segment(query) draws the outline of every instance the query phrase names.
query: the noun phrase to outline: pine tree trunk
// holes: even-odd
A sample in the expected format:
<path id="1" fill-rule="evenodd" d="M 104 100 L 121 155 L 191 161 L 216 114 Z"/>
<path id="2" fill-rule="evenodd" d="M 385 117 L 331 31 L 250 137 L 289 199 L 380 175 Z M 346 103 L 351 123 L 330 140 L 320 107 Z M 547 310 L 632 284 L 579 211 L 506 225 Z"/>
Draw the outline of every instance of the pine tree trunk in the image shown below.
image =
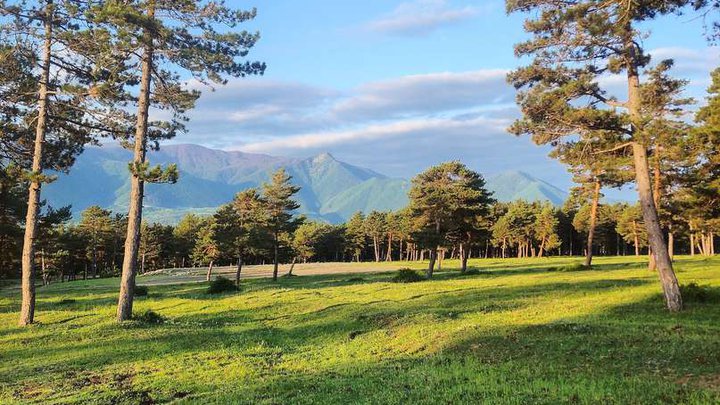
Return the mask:
<path id="1" fill-rule="evenodd" d="M 208 281 L 208 283 L 211 279 L 214 262 L 212 259 L 209 263 L 208 269 L 206 275 L 206 281 Z"/>
<path id="2" fill-rule="evenodd" d="M 640 255 L 639 246 L 639 239 L 636 227 L 637 227 L 637 225 L 635 221 L 633 221 L 633 230 L 634 242 L 635 252 L 635 256 L 639 256 Z"/>
<path id="3" fill-rule="evenodd" d="M 392 233 L 389 233 L 388 236 L 388 243 L 386 257 L 386 261 L 391 262 L 392 260 L 392 245 L 393 237 Z"/>
<path id="4" fill-rule="evenodd" d="M 242 255 L 238 255 L 238 260 L 236 272 L 235 282 L 238 287 L 240 286 L 240 279 L 243 263 L 243 259 Z"/>
<path id="5" fill-rule="evenodd" d="M 278 245 L 279 243 L 278 236 L 276 233 L 274 236 L 274 243 L 273 264 L 273 281 L 277 281 L 278 277 L 279 255 L 279 249 Z"/>
<path id="6" fill-rule="evenodd" d="M 461 245 L 461 272 L 464 273 L 467 271 L 468 253 L 466 249 L 463 248 L 465 247 Z"/>
<path id="7" fill-rule="evenodd" d="M 593 242 L 597 219 L 597 214 L 599 202 L 601 185 L 600 181 L 596 180 L 594 190 L 590 216 L 590 220 L 588 232 L 587 244 L 585 262 L 585 267 L 590 268 L 592 264 L 593 250 Z"/>
<path id="8" fill-rule="evenodd" d="M 150 101 L 150 91 L 154 50 L 150 31 L 146 29 L 144 33 L 144 52 L 142 57 L 141 78 L 138 101 L 137 121 L 134 142 L 133 170 L 131 172 L 131 186 L 128 216 L 128 221 L 117 314 L 117 322 L 128 320 L 132 317 L 132 312 L 139 245 L 142 216 L 144 185 L 142 175 L 138 171 L 145 162 L 147 140 L 148 116 Z M 147 17 L 153 20 L 155 12 L 154 0 L 148 3 Z"/>
<path id="9" fill-rule="evenodd" d="M 42 162 L 47 122 L 48 96 L 48 87 L 50 79 L 50 63 L 53 31 L 52 26 L 53 7 L 52 1 L 48 1 L 45 8 L 44 25 L 44 44 L 42 58 L 42 70 L 39 85 L 38 112 L 36 125 L 32 166 L 32 177 L 30 182 L 21 262 L 22 274 L 21 282 L 22 298 L 19 325 L 23 326 L 34 323 L 35 300 L 35 243 L 37 235 L 37 224 L 40 206 L 40 198 L 42 179 Z"/>
<path id="10" fill-rule="evenodd" d="M 668 254 L 670 257 L 672 261 L 674 257 L 674 233 L 669 231 L 668 236 Z"/>
<path id="11" fill-rule="evenodd" d="M 435 248 L 430 250 L 430 258 L 428 268 L 426 272 L 426 277 L 427 279 L 431 279 L 433 274 L 435 264 L 437 256 L 437 248 Z"/>
<path id="12" fill-rule="evenodd" d="M 649 246 L 653 251 L 668 310 L 674 312 L 682 310 L 682 300 L 677 279 L 675 275 L 659 223 L 657 209 L 654 202 L 651 189 L 646 146 L 640 142 L 638 133 L 642 119 L 640 111 L 640 85 L 638 67 L 638 57 L 633 37 L 634 33 L 629 18 L 625 23 L 625 38 L 624 43 L 626 54 L 626 60 L 628 87 L 628 97 L 627 106 L 634 138 L 632 146 L 637 188 L 641 207 L 648 234 Z"/>

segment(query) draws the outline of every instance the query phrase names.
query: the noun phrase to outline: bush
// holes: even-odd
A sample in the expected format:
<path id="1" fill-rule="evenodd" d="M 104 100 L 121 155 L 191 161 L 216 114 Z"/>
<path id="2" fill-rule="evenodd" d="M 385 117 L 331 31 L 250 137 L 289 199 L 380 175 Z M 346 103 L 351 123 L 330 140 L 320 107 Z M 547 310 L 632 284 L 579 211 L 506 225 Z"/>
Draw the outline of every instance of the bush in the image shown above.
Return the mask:
<path id="1" fill-rule="evenodd" d="M 233 292 L 238 290 L 238 289 L 234 282 L 222 276 L 218 276 L 216 279 L 211 282 L 207 290 L 207 294 L 218 294 L 226 292 Z"/>
<path id="2" fill-rule="evenodd" d="M 680 290 L 683 301 L 688 303 L 692 302 L 697 303 L 701 303 L 720 302 L 720 292 L 717 291 L 708 286 L 701 286 L 694 282 L 684 285 L 680 285 Z"/>
<path id="3" fill-rule="evenodd" d="M 151 310 L 147 310 L 133 316 L 133 319 L 140 323 L 149 324 L 161 324 L 165 322 L 165 318 L 159 314 Z"/>
<path id="4" fill-rule="evenodd" d="M 423 276 L 416 271 L 406 268 L 398 270 L 397 274 L 393 277 L 392 282 L 399 283 L 410 283 L 422 281 L 424 279 Z"/>
<path id="5" fill-rule="evenodd" d="M 461 275 L 480 275 L 481 273 L 479 269 L 475 268 L 471 268 L 467 270 Z"/>
<path id="6" fill-rule="evenodd" d="M 575 264 L 570 264 L 565 266 L 559 267 L 553 270 L 548 269 L 548 271 L 570 272 L 587 270 L 588 269 L 584 264 L 580 263 L 573 263 Z"/>
<path id="7" fill-rule="evenodd" d="M 135 286 L 134 292 L 134 296 L 138 297 L 143 296 L 147 296 L 148 294 L 148 287 L 146 286 L 141 286 L 137 285 L 139 286 Z"/>

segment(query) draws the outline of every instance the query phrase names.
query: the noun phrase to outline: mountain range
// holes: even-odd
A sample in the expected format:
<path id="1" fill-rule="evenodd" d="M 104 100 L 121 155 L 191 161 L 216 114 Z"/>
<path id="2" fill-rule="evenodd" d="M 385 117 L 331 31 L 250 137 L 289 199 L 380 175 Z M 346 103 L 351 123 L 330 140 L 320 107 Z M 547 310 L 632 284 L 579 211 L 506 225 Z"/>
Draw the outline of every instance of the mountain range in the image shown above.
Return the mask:
<path id="1" fill-rule="evenodd" d="M 371 170 L 342 162 L 327 153 L 304 159 L 210 149 L 200 145 L 164 145 L 161 150 L 148 154 L 152 164 L 176 163 L 181 174 L 177 184 L 146 184 L 144 218 L 151 222 L 176 223 L 185 213 L 211 214 L 219 206 L 230 201 L 238 191 L 251 187 L 257 187 L 281 166 L 293 177 L 293 183 L 301 187 L 296 199 L 301 205 L 299 212 L 311 218 L 332 223 L 345 222 L 354 212 L 386 211 L 399 209 L 406 205 L 410 182 L 404 179 L 391 178 Z M 43 195 L 53 207 L 72 205 L 74 216 L 93 204 L 118 212 L 126 212 L 130 186 L 127 166 L 131 158 L 130 152 L 118 147 L 107 146 L 102 148 L 90 147 L 77 160 L 70 173 L 59 175 L 57 180 L 44 188 Z M 524 172 L 512 171 L 486 177 L 487 186 L 501 202 L 518 199 L 533 200 L 547 200 L 555 204 L 561 204 L 567 196 L 567 192 Z"/>

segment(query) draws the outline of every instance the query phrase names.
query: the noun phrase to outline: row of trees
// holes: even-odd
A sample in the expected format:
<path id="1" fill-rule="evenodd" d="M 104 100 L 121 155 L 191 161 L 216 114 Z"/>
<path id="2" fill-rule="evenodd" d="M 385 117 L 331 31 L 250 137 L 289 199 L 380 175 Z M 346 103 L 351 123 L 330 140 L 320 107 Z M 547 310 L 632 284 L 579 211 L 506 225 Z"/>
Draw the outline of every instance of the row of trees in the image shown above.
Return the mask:
<path id="1" fill-rule="evenodd" d="M 296 262 L 367 261 L 421 261 L 429 259 L 428 278 L 437 262 L 440 267 L 445 257 L 461 259 L 464 272 L 469 257 L 540 257 L 554 255 L 609 255 L 644 254 L 648 245 L 647 233 L 639 206 L 625 203 L 603 203 L 584 200 L 579 189 L 560 208 L 546 202 L 517 201 L 506 203 L 493 201 L 486 190 L 481 176 L 457 162 L 450 162 L 432 168 L 415 178 L 411 194 L 411 204 L 400 211 L 357 213 L 345 224 L 335 225 L 307 220 L 292 213 L 298 206 L 293 197 L 299 190 L 283 170 L 278 171 L 260 190 L 250 189 L 239 192 L 231 203 L 221 206 L 213 216 L 205 217 L 189 214 L 176 225 L 142 224 L 139 251 L 139 273 L 144 273 L 159 269 L 198 266 L 206 267 L 208 281 L 216 264 L 235 265 L 237 284 L 244 264 L 274 263 L 273 277 L 277 280 L 279 263 L 290 263 L 290 274 Z M 67 210 L 54 211 L 42 221 L 42 250 L 37 260 L 45 281 L 119 275 L 122 259 L 122 238 L 127 222 L 125 217 L 97 207 L 91 207 L 83 212 L 77 224 L 68 226 L 69 214 Z M 714 242 L 702 237 L 687 224 L 678 223 L 673 227 L 666 228 L 670 252 L 714 254 Z M 586 242 L 592 238 L 592 251 L 588 253 Z"/>
<path id="2" fill-rule="evenodd" d="M 133 160 L 129 165 L 130 191 L 122 257 L 122 275 L 117 314 L 118 322 L 130 318 L 140 242 L 144 183 L 149 182 L 174 182 L 177 178 L 176 166 L 151 167 L 146 155 L 148 150 L 157 148 L 159 140 L 171 138 L 184 130 L 187 113 L 201 94 L 188 83 L 224 84 L 226 77 L 239 77 L 263 73 L 265 64 L 243 60 L 259 38 L 259 34 L 236 30 L 238 25 L 255 17 L 255 11 L 234 10 L 217 1 L 168 1 L 146 0 L 88 1 L 53 0 L 15 1 L 0 0 L 0 165 L 3 200 L 11 194 L 26 197 L 24 207 L 5 205 L 1 226 L 13 229 L 10 217 L 23 213 L 22 270 L 22 302 L 19 324 L 24 325 L 34 322 L 36 258 L 43 255 L 42 226 L 54 211 L 42 208 L 41 187 L 54 179 L 46 171 L 67 171 L 87 143 L 97 143 L 102 138 L 114 139 L 133 152 Z M 156 116 L 164 119 L 151 119 L 151 111 Z"/>

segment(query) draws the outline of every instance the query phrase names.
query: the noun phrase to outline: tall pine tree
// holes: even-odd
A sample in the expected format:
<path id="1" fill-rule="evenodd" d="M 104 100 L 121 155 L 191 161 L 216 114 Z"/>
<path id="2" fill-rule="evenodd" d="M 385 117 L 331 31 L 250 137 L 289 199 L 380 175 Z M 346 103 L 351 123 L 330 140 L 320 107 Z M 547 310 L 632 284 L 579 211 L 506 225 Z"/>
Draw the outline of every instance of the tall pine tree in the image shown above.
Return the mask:
<path id="1" fill-rule="evenodd" d="M 525 23 L 525 30 L 532 35 L 531 39 L 516 46 L 516 55 L 533 57 L 531 64 L 511 73 L 508 78 L 519 91 L 518 100 L 524 117 L 515 122 L 510 131 L 518 134 L 530 134 L 535 142 L 541 144 L 561 142 L 565 137 L 583 136 L 589 132 L 601 130 L 623 135 L 623 142 L 612 148 L 618 150 L 627 148 L 632 151 L 636 185 L 651 247 L 655 256 L 667 308 L 671 311 L 682 310 L 682 300 L 678 284 L 664 239 L 652 193 L 647 153 L 650 146 L 650 138 L 643 116 L 640 79 L 640 70 L 650 62 L 641 45 L 642 33 L 638 31 L 638 25 L 659 15 L 675 11 L 686 2 L 679 0 L 642 1 L 620 0 L 576 0 L 561 2 L 550 0 L 507 0 L 507 12 L 532 13 Z M 627 100 L 620 101 L 608 94 L 599 84 L 600 75 L 623 73 L 626 78 Z"/>
<path id="2" fill-rule="evenodd" d="M 178 131 L 184 130 L 185 112 L 193 106 L 200 92 L 185 86 L 189 76 L 203 84 L 225 84 L 224 76 L 240 77 L 264 73 L 265 65 L 258 62 L 243 61 L 258 39 L 258 34 L 234 30 L 238 25 L 255 17 L 255 10 L 245 11 L 231 9 L 219 1 L 203 1 L 199 2 L 181 1 L 136 0 L 104 2 L 95 12 L 123 41 L 117 46 L 131 57 L 126 63 L 136 71 L 137 93 L 132 99 L 138 110 L 134 138 L 128 146 L 133 149 L 133 160 L 130 165 L 131 184 L 128 217 L 128 225 L 117 314 L 118 322 L 129 319 L 132 315 L 133 293 L 135 282 L 144 188 L 145 182 L 174 182 L 177 176 L 176 168 L 172 165 L 164 169 L 158 166 L 151 168 L 146 156 L 149 147 L 158 148 L 157 140 L 173 137 Z M 171 112 L 173 118 L 164 122 L 150 120 L 150 107 Z"/>

